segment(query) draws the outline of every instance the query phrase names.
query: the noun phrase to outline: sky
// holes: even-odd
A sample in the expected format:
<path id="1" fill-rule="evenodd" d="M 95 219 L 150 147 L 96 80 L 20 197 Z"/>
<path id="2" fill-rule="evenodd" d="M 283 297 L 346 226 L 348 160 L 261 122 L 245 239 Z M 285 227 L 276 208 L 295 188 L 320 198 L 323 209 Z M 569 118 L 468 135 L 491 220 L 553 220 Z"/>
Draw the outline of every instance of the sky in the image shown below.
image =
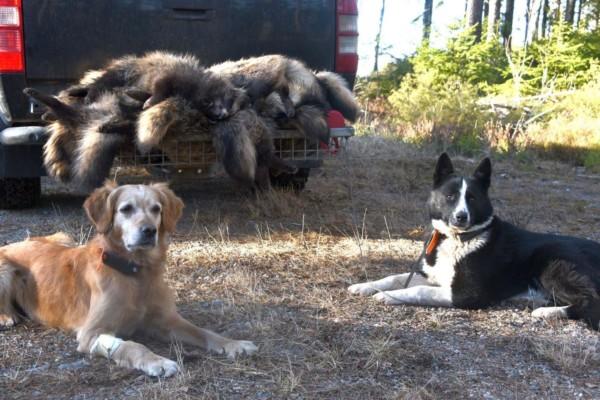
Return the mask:
<path id="1" fill-rule="evenodd" d="M 386 51 L 396 57 L 413 54 L 422 39 L 422 13 L 424 5 L 424 0 L 386 0 L 386 6 L 383 24 L 381 43 L 382 48 L 390 47 Z M 373 71 L 375 39 L 377 33 L 380 9 L 382 0 L 358 0 L 359 14 L 358 20 L 359 30 L 359 75 L 366 75 Z M 465 10 L 465 0 L 434 0 L 433 21 L 431 41 L 434 46 L 442 48 L 448 37 L 450 25 L 458 22 L 463 18 Z M 513 42 L 521 43 L 523 39 L 524 14 L 525 0 L 516 0 L 514 20 Z M 384 55 L 379 58 L 380 68 L 394 58 Z"/>

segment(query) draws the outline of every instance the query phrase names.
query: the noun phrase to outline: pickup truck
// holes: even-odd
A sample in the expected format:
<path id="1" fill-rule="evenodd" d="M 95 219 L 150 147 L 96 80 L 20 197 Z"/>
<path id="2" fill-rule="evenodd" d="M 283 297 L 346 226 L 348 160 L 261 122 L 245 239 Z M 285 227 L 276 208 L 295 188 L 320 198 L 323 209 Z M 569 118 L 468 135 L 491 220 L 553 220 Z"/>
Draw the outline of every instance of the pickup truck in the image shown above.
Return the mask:
<path id="1" fill-rule="evenodd" d="M 33 87 L 47 93 L 56 93 L 79 79 L 85 71 L 103 66 L 111 59 L 128 54 L 142 54 L 153 49 L 195 54 L 206 66 L 230 59 L 277 53 L 303 60 L 312 69 L 337 71 L 353 86 L 357 68 L 357 0 L 249 0 L 245 1 L 221 0 L 0 0 L 0 208 L 21 208 L 35 205 L 41 194 L 41 177 L 46 174 L 41 161 L 42 149 L 46 137 L 41 115 L 44 110 L 21 93 L 25 87 Z M 298 175 L 275 178 L 274 184 L 292 184 L 301 190 L 311 169 L 320 165 L 323 152 L 332 149 L 298 136 L 298 132 L 280 132 L 275 139 L 277 153 L 299 168 Z M 190 143 L 179 143 L 181 154 L 195 154 L 184 160 L 158 160 L 153 156 L 141 157 L 125 149 L 118 161 L 173 172 L 192 170 L 201 175 L 214 160 L 209 138 L 197 138 Z M 335 112 L 329 118 L 334 148 L 340 138 L 351 136 L 353 132 Z"/>

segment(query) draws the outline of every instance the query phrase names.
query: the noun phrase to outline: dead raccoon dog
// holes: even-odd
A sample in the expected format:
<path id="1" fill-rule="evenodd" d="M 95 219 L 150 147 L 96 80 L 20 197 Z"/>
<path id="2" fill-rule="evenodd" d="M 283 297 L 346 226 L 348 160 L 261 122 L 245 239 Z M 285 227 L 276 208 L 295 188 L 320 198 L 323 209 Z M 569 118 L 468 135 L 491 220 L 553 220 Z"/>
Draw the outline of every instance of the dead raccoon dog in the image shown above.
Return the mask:
<path id="1" fill-rule="evenodd" d="M 289 165 L 283 160 L 275 156 L 272 135 L 273 126 L 266 120 L 262 118 L 252 109 L 243 109 L 230 118 L 219 122 L 211 127 L 211 132 L 213 136 L 213 143 L 219 160 L 223 165 L 227 173 L 234 179 L 251 189 L 266 190 L 270 188 L 270 170 L 276 174 L 283 172 L 291 174 L 296 173 L 297 169 Z"/>
<path id="2" fill-rule="evenodd" d="M 151 98 L 147 100 L 144 108 L 148 108 L 170 97 L 177 95 L 182 97 L 194 107 L 205 113 L 208 118 L 214 120 L 220 120 L 233 114 L 242 107 L 245 101 L 245 92 L 231 84 L 229 80 L 205 70 L 195 56 L 187 55 L 180 55 L 159 51 L 154 51 L 141 56 L 125 56 L 110 62 L 104 70 L 88 72 L 78 84 L 68 89 L 69 95 L 85 97 L 85 103 L 92 103 L 103 93 L 118 87 L 135 87 L 152 94 Z"/>
<path id="3" fill-rule="evenodd" d="M 151 96 L 144 104 L 144 108 L 148 108 L 174 96 L 180 97 L 187 102 L 189 106 L 203 113 L 209 121 L 215 121 L 226 119 L 249 104 L 249 99 L 244 90 L 233 86 L 229 81 L 208 71 L 205 72 L 201 81 L 189 76 L 171 72 L 162 74 L 157 78 L 152 87 Z"/>
<path id="4" fill-rule="evenodd" d="M 24 93 L 49 108 L 48 114 L 53 120 L 48 127 L 49 138 L 44 147 L 44 163 L 49 174 L 62 181 L 72 181 L 86 189 L 94 188 L 100 185 L 108 175 L 118 148 L 133 138 L 137 115 L 142 110 L 143 102 L 130 96 L 128 93 L 132 93 L 134 97 L 138 97 L 138 92 L 134 89 L 116 89 L 112 92 L 100 95 L 93 103 L 75 102 L 69 103 L 59 98 L 45 94 L 28 87 Z"/>
<path id="5" fill-rule="evenodd" d="M 328 141 L 329 130 L 325 128 L 327 111 L 334 109 L 340 111 L 345 118 L 353 122 L 357 119 L 359 112 L 359 106 L 343 78 L 335 73 L 325 71 L 314 73 L 298 60 L 279 55 L 267 55 L 263 56 L 226 62 L 211 66 L 209 70 L 229 79 L 234 85 L 245 89 L 255 104 L 258 100 L 265 99 L 259 105 L 262 109 L 261 114 L 278 115 L 277 120 L 282 121 L 284 115 L 290 120 L 290 124 L 296 127 L 309 137 L 315 137 L 323 141 Z M 316 117 L 318 109 L 320 121 L 316 124 L 304 125 L 310 121 L 306 116 Z M 310 105 L 309 109 L 300 112 L 301 118 L 296 118 L 296 111 L 304 105 Z M 265 106 L 272 108 L 265 112 Z"/>

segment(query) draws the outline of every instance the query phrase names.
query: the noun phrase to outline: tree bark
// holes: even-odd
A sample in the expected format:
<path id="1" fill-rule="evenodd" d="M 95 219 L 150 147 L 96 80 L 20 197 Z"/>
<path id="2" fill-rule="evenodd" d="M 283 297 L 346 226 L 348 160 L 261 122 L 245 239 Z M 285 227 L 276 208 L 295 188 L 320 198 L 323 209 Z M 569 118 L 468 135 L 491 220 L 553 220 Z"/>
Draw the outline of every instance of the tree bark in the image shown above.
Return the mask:
<path id="1" fill-rule="evenodd" d="M 467 21 L 468 27 L 475 27 L 474 33 L 476 42 L 479 42 L 481 38 L 481 32 L 483 5 L 483 0 L 469 0 L 467 11 Z"/>
<path id="2" fill-rule="evenodd" d="M 425 0 L 424 4 L 423 21 L 423 42 L 429 41 L 430 37 L 432 21 L 433 0 Z"/>
<path id="3" fill-rule="evenodd" d="M 385 8 L 385 4 L 386 0 L 382 0 L 382 3 L 380 13 L 378 31 L 375 41 L 375 52 L 374 67 L 373 72 L 377 72 L 379 70 L 378 65 L 378 61 L 380 49 L 381 36 L 383 20 L 384 18 Z"/>
<path id="4" fill-rule="evenodd" d="M 487 41 L 491 41 L 497 32 L 497 25 L 499 20 L 501 7 L 502 3 L 502 0 L 489 0 L 488 26 L 487 29 Z"/>
<path id="5" fill-rule="evenodd" d="M 512 30 L 513 26 L 514 4 L 514 0 L 506 0 L 505 14 L 504 23 L 502 29 L 502 35 L 504 40 L 504 44 L 510 48 L 511 44 Z"/>

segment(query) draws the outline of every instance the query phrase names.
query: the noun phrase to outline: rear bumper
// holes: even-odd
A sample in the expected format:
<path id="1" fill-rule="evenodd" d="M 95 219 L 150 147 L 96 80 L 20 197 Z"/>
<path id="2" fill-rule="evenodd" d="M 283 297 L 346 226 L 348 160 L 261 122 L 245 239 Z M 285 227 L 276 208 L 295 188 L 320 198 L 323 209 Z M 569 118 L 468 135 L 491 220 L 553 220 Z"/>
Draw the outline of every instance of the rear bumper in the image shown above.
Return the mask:
<path id="1" fill-rule="evenodd" d="M 11 178 L 27 178 L 45 176 L 46 172 L 42 162 L 42 147 L 46 137 L 44 128 L 39 126 L 8 127 L 0 131 L 0 178 L 10 177 Z"/>

